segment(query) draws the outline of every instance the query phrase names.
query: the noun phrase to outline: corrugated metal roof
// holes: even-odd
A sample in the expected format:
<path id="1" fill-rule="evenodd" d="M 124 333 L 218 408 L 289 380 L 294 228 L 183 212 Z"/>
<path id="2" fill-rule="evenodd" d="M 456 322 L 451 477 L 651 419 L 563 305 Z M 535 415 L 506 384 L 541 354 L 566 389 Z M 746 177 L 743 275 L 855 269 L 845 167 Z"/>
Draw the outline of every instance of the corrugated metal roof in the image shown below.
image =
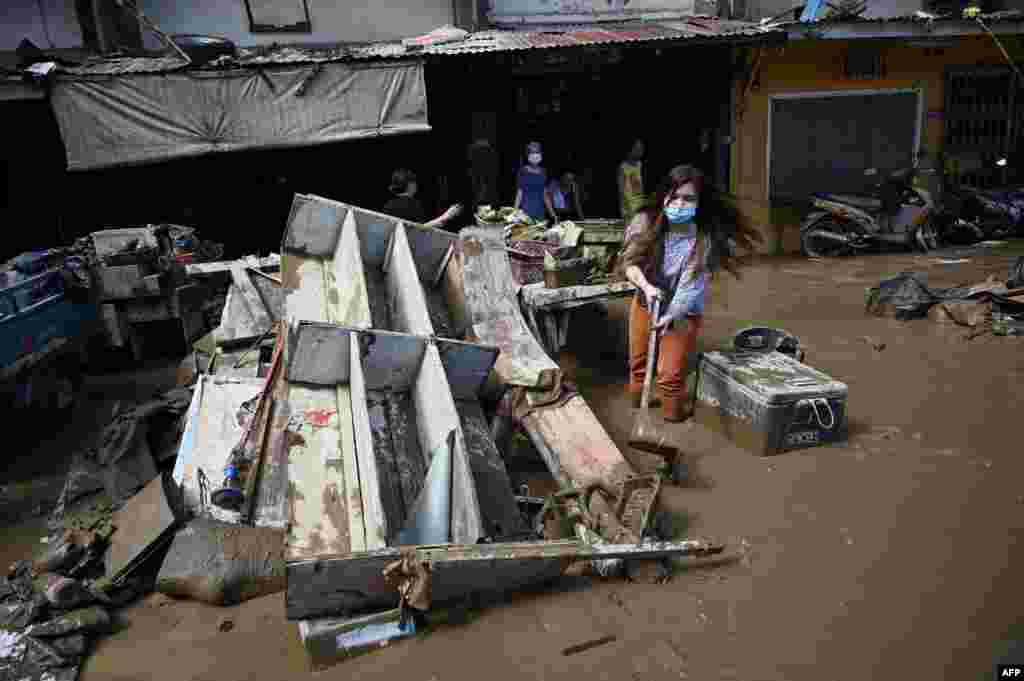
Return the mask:
<path id="1" fill-rule="evenodd" d="M 203 67 L 207 69 L 381 60 L 427 56 L 445 56 L 539 49 L 567 48 L 594 45 L 643 43 L 652 41 L 719 40 L 725 41 L 761 37 L 785 37 L 785 30 L 780 27 L 765 28 L 752 23 L 697 16 L 679 20 L 654 22 L 628 22 L 617 24 L 563 27 L 556 30 L 494 30 L 471 33 L 466 39 L 455 42 L 411 49 L 398 42 L 363 45 L 340 45 L 328 48 L 307 48 L 291 46 L 268 48 L 240 48 L 235 57 L 224 57 Z M 190 68 L 178 57 L 99 59 L 74 67 L 59 67 L 58 72 L 72 76 L 106 76 L 168 72 Z"/>

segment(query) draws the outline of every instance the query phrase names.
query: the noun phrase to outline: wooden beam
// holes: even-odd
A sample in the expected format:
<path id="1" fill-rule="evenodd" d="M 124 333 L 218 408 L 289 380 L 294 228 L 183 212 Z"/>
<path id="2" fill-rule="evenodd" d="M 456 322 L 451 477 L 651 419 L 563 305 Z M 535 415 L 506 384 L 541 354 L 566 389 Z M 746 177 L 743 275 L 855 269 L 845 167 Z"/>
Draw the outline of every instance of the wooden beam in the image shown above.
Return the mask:
<path id="1" fill-rule="evenodd" d="M 387 544 L 388 528 L 381 500 L 381 493 L 367 403 L 366 389 L 359 352 L 359 340 L 356 334 L 350 334 L 351 353 L 351 400 L 359 483 L 362 497 L 365 532 L 365 541 L 367 549 L 381 549 Z"/>
<path id="2" fill-rule="evenodd" d="M 431 605 L 449 603 L 474 593 L 515 589 L 559 576 L 570 563 L 581 560 L 631 559 L 638 560 L 676 556 L 717 554 L 723 550 L 723 546 L 702 540 L 677 542 L 589 545 L 579 541 L 563 541 L 421 547 L 414 548 L 417 560 L 430 565 Z M 400 595 L 384 581 L 383 569 L 403 556 L 399 548 L 388 548 L 380 551 L 287 563 L 286 617 L 291 620 L 360 613 L 397 607 Z"/>

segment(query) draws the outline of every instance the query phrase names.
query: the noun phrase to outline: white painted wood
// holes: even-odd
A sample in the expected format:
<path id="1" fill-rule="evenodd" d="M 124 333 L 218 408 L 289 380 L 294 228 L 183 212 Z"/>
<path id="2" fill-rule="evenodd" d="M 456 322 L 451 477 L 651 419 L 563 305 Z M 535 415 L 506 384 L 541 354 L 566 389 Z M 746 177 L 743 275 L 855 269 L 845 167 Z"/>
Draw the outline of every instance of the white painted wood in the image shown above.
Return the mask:
<path id="1" fill-rule="evenodd" d="M 289 399 L 294 424 L 299 424 L 297 433 L 302 439 L 302 443 L 291 448 L 289 453 L 288 478 L 291 491 L 291 522 L 286 542 L 286 559 L 313 558 L 327 554 L 342 554 L 351 551 L 351 520 L 348 516 L 347 489 L 343 465 L 336 462 L 343 459 L 346 436 L 342 431 L 342 423 L 351 423 L 351 411 L 340 415 L 337 387 L 312 387 L 290 384 Z M 316 413 L 327 415 L 324 425 L 315 425 L 309 416 Z"/>
<path id="2" fill-rule="evenodd" d="M 366 398 L 366 390 L 359 350 L 359 340 L 356 334 L 351 334 L 351 402 L 359 485 L 362 497 L 365 532 L 365 542 L 367 549 L 378 549 L 386 546 L 387 535 L 387 525 L 380 496 L 380 487 Z"/>
<path id="3" fill-rule="evenodd" d="M 354 211 L 349 210 L 347 214 L 332 262 L 324 264 L 328 289 L 327 294 L 328 316 L 332 322 L 358 328 L 370 328 L 372 324 L 368 295 L 360 242 L 357 232 Z"/>
<path id="4" fill-rule="evenodd" d="M 285 259 L 283 280 L 286 291 L 286 317 L 290 320 L 317 321 L 328 322 L 326 307 L 327 299 L 323 261 L 317 258 L 289 254 Z"/>
<path id="5" fill-rule="evenodd" d="M 445 445 L 449 434 L 452 430 L 456 430 L 455 449 L 453 456 L 452 542 L 463 544 L 472 544 L 485 534 L 480 513 L 475 482 L 467 458 L 467 449 L 458 412 L 454 402 L 437 347 L 432 344 L 426 350 L 420 370 L 414 385 L 413 394 L 422 451 L 433 452 Z"/>
<path id="6" fill-rule="evenodd" d="M 180 474 L 175 480 L 180 484 L 186 509 L 193 513 L 205 511 L 217 517 L 217 511 L 208 500 L 204 510 L 201 501 L 199 470 L 203 471 L 210 486 L 208 493 L 219 487 L 224 477 L 223 472 L 231 451 L 241 440 L 243 429 L 238 423 L 237 414 L 242 404 L 256 396 L 263 387 L 264 379 L 252 379 L 205 377 L 191 442 L 192 448 L 191 455 L 181 465 Z"/>
<path id="7" fill-rule="evenodd" d="M 390 260 L 392 265 L 386 272 L 389 298 L 395 330 L 418 335 L 433 336 L 434 332 L 426 299 L 406 236 L 406 229 L 400 225 L 393 232 Z"/>

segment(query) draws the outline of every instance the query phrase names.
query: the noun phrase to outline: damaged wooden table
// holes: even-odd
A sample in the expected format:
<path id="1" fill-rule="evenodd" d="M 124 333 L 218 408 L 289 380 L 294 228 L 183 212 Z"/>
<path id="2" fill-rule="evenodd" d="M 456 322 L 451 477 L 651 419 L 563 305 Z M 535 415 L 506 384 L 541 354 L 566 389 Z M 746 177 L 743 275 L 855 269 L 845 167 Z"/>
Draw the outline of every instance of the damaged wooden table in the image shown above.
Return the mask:
<path id="1" fill-rule="evenodd" d="M 520 304 L 525 318 L 532 332 L 548 354 L 554 357 L 566 346 L 569 324 L 573 311 L 584 306 L 602 304 L 614 299 L 631 296 L 636 291 L 635 286 L 628 282 L 614 282 L 600 285 L 583 285 L 550 289 L 545 287 L 544 283 L 538 283 L 522 286 L 519 292 Z"/>

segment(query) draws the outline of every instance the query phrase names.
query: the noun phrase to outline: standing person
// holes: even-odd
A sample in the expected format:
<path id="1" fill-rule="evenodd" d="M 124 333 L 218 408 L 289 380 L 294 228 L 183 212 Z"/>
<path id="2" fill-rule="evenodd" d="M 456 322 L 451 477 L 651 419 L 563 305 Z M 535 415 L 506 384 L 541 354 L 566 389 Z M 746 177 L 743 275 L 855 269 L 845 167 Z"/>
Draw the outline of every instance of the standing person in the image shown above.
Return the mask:
<path id="1" fill-rule="evenodd" d="M 643 175 L 643 159 L 645 152 L 644 142 L 640 140 L 635 140 L 626 159 L 619 165 L 617 179 L 620 213 L 627 225 L 631 223 L 633 218 L 645 203 Z"/>
<path id="2" fill-rule="evenodd" d="M 747 248 L 762 240 L 760 234 L 743 225 L 736 211 L 714 194 L 710 183 L 705 183 L 703 173 L 693 166 L 683 165 L 673 169 L 654 198 L 637 213 L 627 231 L 625 248 L 619 263 L 620 272 L 639 289 L 632 302 L 629 320 L 629 392 L 635 406 L 639 406 L 646 365 L 650 321 L 647 302 L 656 298 L 665 303 L 655 327 L 661 335 L 657 371 L 657 384 L 662 396 L 663 415 L 666 421 L 679 422 L 688 417 L 685 384 L 685 372 L 689 354 L 695 350 L 697 338 L 703 325 L 706 276 L 709 267 L 719 264 L 738 277 L 733 249 L 737 245 Z"/>
<path id="3" fill-rule="evenodd" d="M 479 138 L 470 145 L 468 153 L 468 163 L 472 196 L 472 207 L 474 211 L 482 205 L 497 206 L 499 201 L 497 189 L 497 180 L 499 171 L 497 153 L 487 138 Z"/>
<path id="4" fill-rule="evenodd" d="M 551 205 L 556 215 L 556 221 L 573 220 L 580 220 L 584 219 L 583 211 L 581 205 L 581 198 L 575 174 L 570 171 L 566 171 L 559 177 L 551 180 L 548 185 L 547 192 L 550 198 Z"/>
<path id="5" fill-rule="evenodd" d="M 546 170 L 540 165 L 543 159 L 540 142 L 532 142 L 527 145 L 527 164 L 521 167 L 517 175 L 517 191 L 514 207 L 520 209 L 533 219 L 543 221 L 548 215 L 555 217 L 555 211 L 550 201 L 550 197 L 546 191 L 547 181 Z"/>
<path id="6" fill-rule="evenodd" d="M 394 197 L 384 205 L 382 212 L 401 219 L 433 228 L 442 228 L 462 212 L 461 206 L 457 204 L 452 206 L 440 216 L 428 222 L 423 204 L 415 196 L 418 190 L 417 178 L 412 171 L 400 168 L 393 172 L 389 189 Z"/>

